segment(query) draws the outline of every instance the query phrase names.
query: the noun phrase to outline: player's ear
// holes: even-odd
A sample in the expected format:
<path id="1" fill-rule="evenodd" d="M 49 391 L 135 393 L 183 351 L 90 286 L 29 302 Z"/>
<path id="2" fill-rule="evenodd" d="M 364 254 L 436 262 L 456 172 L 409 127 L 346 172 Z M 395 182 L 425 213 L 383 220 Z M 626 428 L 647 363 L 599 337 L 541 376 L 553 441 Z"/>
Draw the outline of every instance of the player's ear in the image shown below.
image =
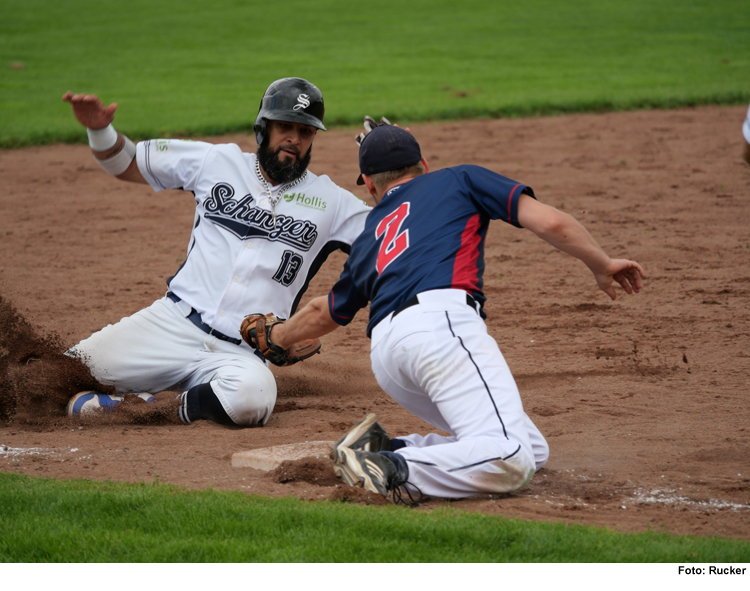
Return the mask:
<path id="1" fill-rule="evenodd" d="M 424 172 L 425 174 L 429 173 L 429 167 L 428 163 L 424 157 L 422 157 L 421 160 L 421 162 L 424 168 Z"/>
<path id="2" fill-rule="evenodd" d="M 377 192 L 374 184 L 372 180 L 368 175 L 362 174 L 362 178 L 366 187 L 371 196 L 376 196 Z"/>

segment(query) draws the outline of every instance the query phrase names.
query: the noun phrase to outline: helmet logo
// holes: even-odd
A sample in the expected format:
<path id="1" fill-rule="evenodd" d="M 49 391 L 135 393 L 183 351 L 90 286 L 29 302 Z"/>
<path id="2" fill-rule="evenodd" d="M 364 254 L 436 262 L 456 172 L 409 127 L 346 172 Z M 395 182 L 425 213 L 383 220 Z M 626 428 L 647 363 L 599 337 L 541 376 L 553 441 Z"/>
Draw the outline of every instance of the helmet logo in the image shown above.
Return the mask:
<path id="1" fill-rule="evenodd" d="M 310 105 L 310 99 L 309 95 L 305 94 L 300 94 L 297 98 L 297 104 L 293 108 L 294 112 L 308 108 Z"/>

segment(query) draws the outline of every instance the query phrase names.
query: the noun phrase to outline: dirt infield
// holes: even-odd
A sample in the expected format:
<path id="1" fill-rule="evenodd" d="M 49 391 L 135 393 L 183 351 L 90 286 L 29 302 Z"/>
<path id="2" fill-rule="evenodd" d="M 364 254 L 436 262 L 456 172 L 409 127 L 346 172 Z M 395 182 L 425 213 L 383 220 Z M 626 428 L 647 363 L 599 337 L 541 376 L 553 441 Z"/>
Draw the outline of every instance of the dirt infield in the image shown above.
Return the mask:
<path id="1" fill-rule="evenodd" d="M 519 383 L 526 410 L 550 442 L 551 459 L 526 488 L 512 495 L 479 497 L 450 503 L 453 508 L 536 520 L 591 524 L 623 531 L 653 531 L 750 539 L 750 169 L 740 161 L 741 126 L 747 107 L 709 107 L 690 110 L 583 115 L 519 120 L 475 121 L 411 126 L 433 169 L 464 163 L 480 164 L 534 187 L 539 199 L 578 217 L 610 254 L 639 260 L 649 274 L 642 294 L 611 301 L 598 291 L 587 269 L 524 231 L 496 222 L 488 232 L 485 276 L 488 324 Z M 383 499 L 339 484 L 325 459 L 301 460 L 270 473 L 230 466 L 232 452 L 296 442 L 334 440 L 366 412 L 374 411 L 391 436 L 430 430 L 382 394 L 370 372 L 366 316 L 325 338 L 323 354 L 290 369 L 276 369 L 280 395 L 273 415 L 265 428 L 233 429 L 203 422 L 182 427 L 171 416 L 172 394 L 162 393 L 155 408 L 135 400 L 104 420 L 83 422 L 64 417 L 64 403 L 75 390 L 94 387 L 87 373 L 60 356 L 62 349 L 164 295 L 166 282 L 184 259 L 194 213 L 192 195 L 172 190 L 157 195 L 148 187 L 119 182 L 98 169 L 85 146 L 55 146 L 0 152 L 0 238 L 0 471 L 48 477 L 168 482 L 191 488 L 235 489 L 265 495 L 379 504 Z M 330 177 L 358 195 L 355 131 L 329 131 L 316 139 L 311 170 Z M 344 256 L 331 256 L 304 299 L 325 293 L 339 275 Z M 255 142 L 243 135 L 210 141 L 232 141 L 251 151 Z M 431 500 L 417 511 L 444 506 L 444 501 Z"/>

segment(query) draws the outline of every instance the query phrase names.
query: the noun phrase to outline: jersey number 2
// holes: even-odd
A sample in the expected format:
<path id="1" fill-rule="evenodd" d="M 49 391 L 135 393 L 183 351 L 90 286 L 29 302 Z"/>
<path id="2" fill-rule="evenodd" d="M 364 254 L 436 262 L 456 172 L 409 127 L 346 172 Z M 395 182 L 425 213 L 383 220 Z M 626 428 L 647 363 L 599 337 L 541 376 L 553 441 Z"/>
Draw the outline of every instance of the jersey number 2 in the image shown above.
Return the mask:
<path id="1" fill-rule="evenodd" d="M 409 233 L 407 229 L 402 232 L 401 228 L 406 218 L 409 214 L 410 206 L 410 202 L 405 202 L 394 211 L 385 217 L 378 225 L 375 232 L 376 240 L 380 239 L 384 234 L 384 238 L 379 249 L 376 264 L 378 274 L 382 274 L 386 267 L 405 251 L 409 246 Z"/>

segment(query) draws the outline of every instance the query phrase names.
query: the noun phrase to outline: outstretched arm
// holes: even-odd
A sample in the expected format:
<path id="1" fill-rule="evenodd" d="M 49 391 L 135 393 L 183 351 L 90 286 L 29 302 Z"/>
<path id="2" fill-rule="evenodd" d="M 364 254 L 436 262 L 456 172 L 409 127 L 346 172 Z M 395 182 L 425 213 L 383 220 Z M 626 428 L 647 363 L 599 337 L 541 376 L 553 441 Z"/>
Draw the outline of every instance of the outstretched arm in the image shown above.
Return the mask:
<path id="1" fill-rule="evenodd" d="M 95 158 L 105 170 L 120 179 L 133 182 L 147 183 L 138 169 L 134 153 L 134 145 L 128 138 L 115 130 L 111 126 L 117 106 L 116 102 L 106 107 L 96 95 L 82 94 L 74 94 L 69 91 L 63 95 L 62 100 L 70 102 L 75 116 L 81 125 L 87 128 L 89 136 L 89 143 Z"/>
<path id="2" fill-rule="evenodd" d="M 318 338 L 333 331 L 340 326 L 332 318 L 329 311 L 327 296 L 322 296 L 312 300 L 301 310 L 295 314 L 286 323 L 274 325 L 271 332 L 271 340 L 280 347 L 286 349 L 295 343 L 307 339 Z"/>
<path id="3" fill-rule="evenodd" d="M 518 210 L 518 219 L 520 224 L 556 248 L 581 260 L 591 270 L 600 289 L 606 293 L 612 300 L 616 300 L 616 293 L 612 283 L 616 282 L 629 294 L 640 292 L 645 274 L 641 266 L 636 262 L 624 259 L 612 259 L 607 255 L 586 230 L 575 218 L 548 205 L 542 204 L 524 193 L 519 201 Z"/>

